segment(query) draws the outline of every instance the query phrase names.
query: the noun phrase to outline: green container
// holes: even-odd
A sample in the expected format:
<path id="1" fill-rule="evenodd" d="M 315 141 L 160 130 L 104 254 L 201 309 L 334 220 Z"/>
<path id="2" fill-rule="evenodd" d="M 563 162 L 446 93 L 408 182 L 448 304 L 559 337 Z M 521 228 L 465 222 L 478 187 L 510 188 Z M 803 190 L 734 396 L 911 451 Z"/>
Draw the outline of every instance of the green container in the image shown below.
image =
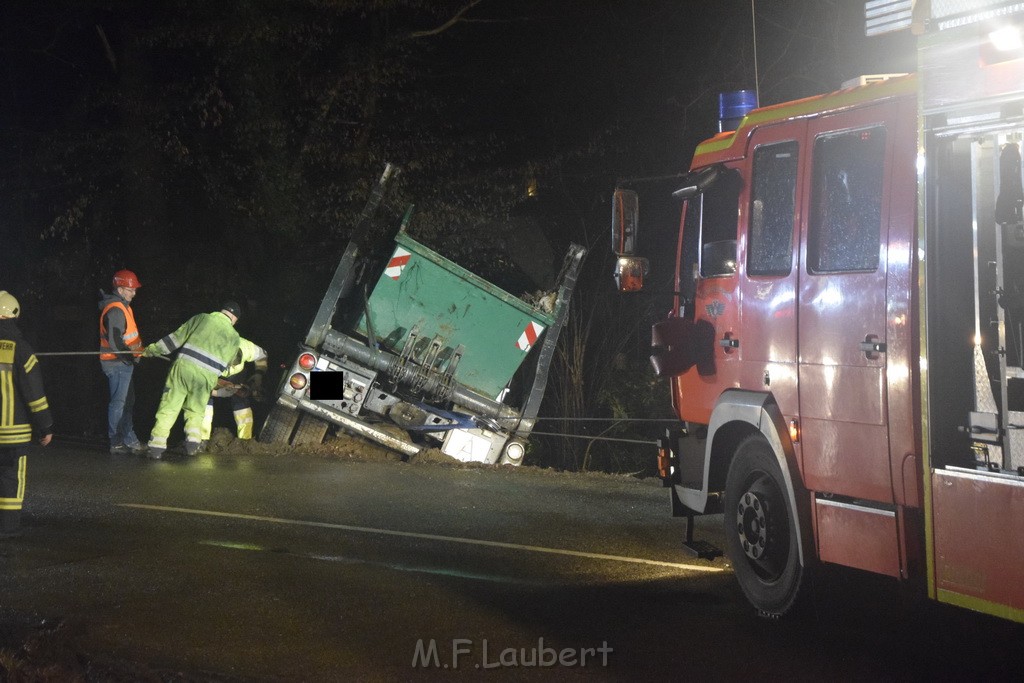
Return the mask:
<path id="1" fill-rule="evenodd" d="M 541 335 L 554 322 L 551 315 L 522 301 L 443 257 L 401 232 L 395 237 L 396 249 L 369 298 L 368 309 L 373 335 L 380 347 L 396 354 L 402 354 L 412 330 L 419 334 L 413 345 L 413 358 L 418 365 L 430 364 L 442 371 L 451 366 L 456 347 L 464 347 L 453 376 L 458 382 L 488 398 L 497 398 Z M 365 313 L 358 323 L 358 331 L 368 337 Z M 435 338 L 440 343 L 434 360 L 430 362 L 431 343 Z"/>

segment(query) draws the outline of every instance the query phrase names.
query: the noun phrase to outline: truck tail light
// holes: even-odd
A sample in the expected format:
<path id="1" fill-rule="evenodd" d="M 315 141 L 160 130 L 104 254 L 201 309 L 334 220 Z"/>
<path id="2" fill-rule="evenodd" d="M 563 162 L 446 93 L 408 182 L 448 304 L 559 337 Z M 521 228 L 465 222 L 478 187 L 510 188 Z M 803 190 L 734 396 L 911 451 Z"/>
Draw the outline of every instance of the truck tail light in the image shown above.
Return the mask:
<path id="1" fill-rule="evenodd" d="M 304 353 L 299 356 L 298 364 L 303 370 L 310 371 L 316 365 L 316 357 L 311 353 Z"/>
<path id="2" fill-rule="evenodd" d="M 661 446 L 658 451 L 657 465 L 659 477 L 667 481 L 671 475 L 671 452 L 667 446 Z"/>
<path id="3" fill-rule="evenodd" d="M 301 373 L 295 373 L 290 377 L 289 382 L 290 387 L 297 391 L 303 390 L 306 386 L 308 381 L 306 376 Z"/>

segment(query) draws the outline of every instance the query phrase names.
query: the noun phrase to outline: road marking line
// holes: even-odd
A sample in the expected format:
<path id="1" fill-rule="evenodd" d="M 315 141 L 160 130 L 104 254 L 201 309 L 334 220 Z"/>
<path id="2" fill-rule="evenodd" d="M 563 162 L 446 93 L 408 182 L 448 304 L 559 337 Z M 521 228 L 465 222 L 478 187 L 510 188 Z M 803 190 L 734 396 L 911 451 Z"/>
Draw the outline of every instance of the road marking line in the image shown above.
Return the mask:
<path id="1" fill-rule="evenodd" d="M 449 569 L 404 565 L 394 563 L 378 562 L 352 557 L 343 556 L 292 552 L 286 549 L 269 548 L 256 545 L 229 541 L 200 540 L 199 544 L 238 550 L 286 554 L 290 556 L 321 561 L 349 564 L 356 564 L 387 568 L 397 571 L 420 573 L 508 584 L 535 585 L 549 585 L 545 582 L 528 580 L 520 577 L 514 577 L 490 574 L 478 574 Z"/>
<path id="2" fill-rule="evenodd" d="M 688 564 L 676 563 L 640 558 L 604 554 L 494 541 L 412 532 L 321 522 L 280 518 L 265 516 L 144 504 L 122 503 L 120 507 L 157 511 L 182 513 L 203 516 L 230 518 L 290 525 L 335 529 L 353 532 L 411 538 L 525 551 L 592 559 L 632 563 L 701 572 L 718 573 L 725 571 L 723 568 Z"/>

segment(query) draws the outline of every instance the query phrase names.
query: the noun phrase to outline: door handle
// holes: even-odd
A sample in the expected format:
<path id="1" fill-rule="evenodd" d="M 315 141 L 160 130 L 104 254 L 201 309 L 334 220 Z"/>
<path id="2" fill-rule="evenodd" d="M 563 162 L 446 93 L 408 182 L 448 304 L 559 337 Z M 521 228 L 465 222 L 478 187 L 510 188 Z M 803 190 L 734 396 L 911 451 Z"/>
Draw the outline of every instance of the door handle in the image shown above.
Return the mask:
<path id="1" fill-rule="evenodd" d="M 865 340 L 860 342 L 859 345 L 860 350 L 864 353 L 867 358 L 872 359 L 877 358 L 879 354 L 886 352 L 886 343 L 878 340 L 877 336 L 873 335 L 868 335 Z"/>
<path id="2" fill-rule="evenodd" d="M 719 345 L 727 349 L 731 349 L 738 348 L 740 344 L 738 338 L 731 337 L 733 333 L 727 332 L 721 340 L 718 341 Z"/>

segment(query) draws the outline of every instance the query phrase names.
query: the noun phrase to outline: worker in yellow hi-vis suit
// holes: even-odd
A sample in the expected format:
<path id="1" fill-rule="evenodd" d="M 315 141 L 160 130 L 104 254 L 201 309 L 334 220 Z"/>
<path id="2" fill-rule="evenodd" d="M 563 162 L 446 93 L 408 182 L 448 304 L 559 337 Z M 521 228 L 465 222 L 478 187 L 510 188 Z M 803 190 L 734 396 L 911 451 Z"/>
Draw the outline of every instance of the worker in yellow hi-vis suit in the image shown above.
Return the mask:
<path id="1" fill-rule="evenodd" d="M 251 403 L 252 398 L 258 398 L 261 390 L 263 377 L 268 367 L 268 353 L 260 346 L 244 338 L 240 338 L 240 346 L 231 365 L 219 378 L 207 404 L 201 432 L 202 448 L 206 445 L 211 436 L 214 413 L 214 398 L 230 398 L 232 406 L 238 440 L 248 440 L 253 438 L 253 430 L 254 418 Z M 245 363 L 253 363 L 254 369 L 252 376 L 245 377 Z"/>
<path id="2" fill-rule="evenodd" d="M 161 459 L 167 447 L 167 441 L 170 431 L 180 412 L 184 412 L 185 426 L 185 453 L 195 455 L 200 449 L 202 424 L 207 402 L 220 374 L 228 368 L 239 348 L 240 338 L 234 326 L 240 315 L 240 306 L 233 301 L 224 304 L 220 311 L 195 315 L 172 333 L 145 348 L 144 356 L 166 355 L 177 351 L 177 356 L 169 371 L 150 437 L 148 455 L 151 459 Z"/>

